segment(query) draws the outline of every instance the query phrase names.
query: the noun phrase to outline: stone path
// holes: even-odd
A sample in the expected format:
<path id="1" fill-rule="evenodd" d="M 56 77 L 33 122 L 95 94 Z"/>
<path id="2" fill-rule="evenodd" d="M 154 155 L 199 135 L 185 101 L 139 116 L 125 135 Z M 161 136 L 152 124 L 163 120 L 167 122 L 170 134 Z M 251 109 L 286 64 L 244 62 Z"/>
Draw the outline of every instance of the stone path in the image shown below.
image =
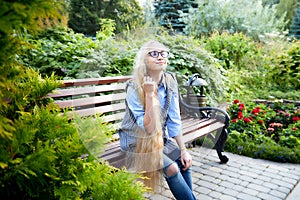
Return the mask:
<path id="1" fill-rule="evenodd" d="M 300 164 L 279 163 L 270 161 L 246 157 L 229 153 L 225 153 L 229 158 L 229 162 L 226 164 L 220 164 L 215 150 L 202 147 L 197 147 L 189 150 L 193 158 L 193 188 L 196 198 L 200 200 L 297 200 L 300 195 Z M 157 194 L 153 194 L 146 199 L 151 200 L 165 200 L 174 199 L 165 182 L 161 193 Z"/>

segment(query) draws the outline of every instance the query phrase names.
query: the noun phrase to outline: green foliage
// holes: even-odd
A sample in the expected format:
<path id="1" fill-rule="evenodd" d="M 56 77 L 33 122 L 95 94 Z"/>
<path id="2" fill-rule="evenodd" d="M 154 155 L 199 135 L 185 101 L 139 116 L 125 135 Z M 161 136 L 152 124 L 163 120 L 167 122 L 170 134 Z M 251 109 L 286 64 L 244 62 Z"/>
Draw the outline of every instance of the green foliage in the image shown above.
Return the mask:
<path id="1" fill-rule="evenodd" d="M 227 33 L 224 33 L 220 34 L 216 32 L 211 35 L 211 36 L 204 40 L 205 44 L 204 43 L 204 48 L 210 52 L 212 52 L 214 56 L 215 57 L 220 60 L 221 63 L 224 68 L 227 69 L 231 68 L 233 66 L 237 66 L 239 70 L 240 68 L 244 67 L 243 57 L 253 54 L 257 54 L 258 49 L 256 44 L 249 38 L 247 38 L 244 34 L 240 33 L 231 34 Z"/>
<path id="2" fill-rule="evenodd" d="M 71 0 L 70 6 L 70 10 L 69 27 L 73 29 L 77 33 L 82 33 L 89 36 L 96 36 L 96 32 L 102 28 L 101 20 L 105 19 L 109 19 L 115 22 L 116 33 L 124 32 L 122 31 L 126 30 L 130 30 L 138 27 L 143 23 L 143 18 L 142 9 L 136 0 L 132 0 L 126 1 L 122 0 L 112 1 L 96 1 L 84 0 L 86 1 L 78 0 Z"/>
<path id="3" fill-rule="evenodd" d="M 239 100 L 235 100 L 231 106 L 227 110 L 232 120 L 228 130 L 230 132 L 228 140 L 225 147 L 227 151 L 229 151 L 240 154 L 257 158 L 267 159 L 282 162 L 289 162 L 300 163 L 299 154 L 300 156 L 300 138 L 299 140 L 300 132 L 299 126 L 300 118 L 300 110 L 296 108 L 294 104 L 289 104 L 275 103 L 268 106 L 264 104 L 258 104 L 253 103 L 242 104 Z"/>
<path id="4" fill-rule="evenodd" d="M 47 29 L 41 33 L 37 36 L 29 39 L 30 46 L 23 46 L 23 52 L 20 56 L 20 62 L 26 66 L 31 67 L 39 71 L 44 76 L 54 74 L 60 77 L 72 77 L 76 73 L 82 62 L 93 50 L 96 44 L 91 38 L 87 38 L 81 34 L 76 34 L 70 29 L 59 27 L 57 28 L 53 28 Z"/>
<path id="5" fill-rule="evenodd" d="M 296 91 L 300 89 L 300 81 L 299 83 L 300 76 L 299 72 L 300 68 L 300 43 L 296 41 L 290 45 L 290 47 L 287 51 L 281 52 L 278 56 L 274 58 L 273 63 L 272 69 L 270 77 L 273 79 L 274 87 L 281 91 L 287 91 L 285 90 L 292 91 L 290 90 Z"/>
<path id="6" fill-rule="evenodd" d="M 227 31 L 230 33 L 238 32 L 242 32 L 247 35 L 257 39 L 259 35 L 266 33 L 282 31 L 286 23 L 284 20 L 284 14 L 280 16 L 276 16 L 276 6 L 263 6 L 261 1 L 251 0 L 232 0 L 228 1 L 218 0 L 205 1 L 200 2 L 198 9 L 191 9 L 189 13 L 182 16 L 183 20 L 187 25 L 185 29 L 185 33 L 196 37 L 200 37 L 204 35 L 208 35 L 216 31 L 220 32 Z"/>
<path id="7" fill-rule="evenodd" d="M 65 199 L 69 198 L 74 199 L 80 198 L 85 199 L 95 198 L 103 192 L 99 186 L 100 185 L 107 190 L 105 196 L 109 199 L 115 199 L 119 196 L 114 192 L 110 192 L 106 184 L 111 185 L 113 180 L 118 183 L 114 189 L 121 190 L 123 187 L 127 189 L 129 199 L 142 199 L 142 195 L 145 191 L 145 187 L 141 183 L 133 181 L 139 177 L 124 170 L 117 171 L 101 160 L 95 159 L 103 150 L 103 145 L 107 142 L 112 131 L 109 125 L 103 123 L 100 117 L 82 119 L 74 116 L 74 120 L 70 121 L 68 114 L 62 115 L 56 105 L 52 104 L 50 99 L 45 96 L 59 85 L 54 76 L 44 79 L 31 69 L 26 69 L 24 74 L 15 77 L 15 90 L 7 94 L 9 98 L 9 104 L 5 104 L 0 110 L 1 118 L 7 119 L 10 125 L 9 129 L 1 124 L 1 130 L 6 130 L 6 135 L 1 132 L 0 149 L 0 194 L 3 199 Z"/>

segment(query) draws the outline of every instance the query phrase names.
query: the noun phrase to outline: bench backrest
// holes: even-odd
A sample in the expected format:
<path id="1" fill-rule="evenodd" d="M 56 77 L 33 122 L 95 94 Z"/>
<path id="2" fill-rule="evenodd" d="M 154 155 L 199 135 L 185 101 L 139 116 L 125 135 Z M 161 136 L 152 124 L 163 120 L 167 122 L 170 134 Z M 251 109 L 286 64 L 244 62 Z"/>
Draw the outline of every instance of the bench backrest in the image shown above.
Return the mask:
<path id="1" fill-rule="evenodd" d="M 90 116 L 96 114 L 102 114 L 104 122 L 113 122 L 115 128 L 118 128 L 123 117 L 124 117 L 125 105 L 124 100 L 126 96 L 125 88 L 127 79 L 128 81 L 132 76 L 117 76 L 115 77 L 107 77 L 83 79 L 69 80 L 64 81 L 63 85 L 53 93 L 48 95 L 56 101 L 54 102 L 62 108 L 69 108 L 74 110 L 69 113 L 76 112 L 80 117 Z"/>

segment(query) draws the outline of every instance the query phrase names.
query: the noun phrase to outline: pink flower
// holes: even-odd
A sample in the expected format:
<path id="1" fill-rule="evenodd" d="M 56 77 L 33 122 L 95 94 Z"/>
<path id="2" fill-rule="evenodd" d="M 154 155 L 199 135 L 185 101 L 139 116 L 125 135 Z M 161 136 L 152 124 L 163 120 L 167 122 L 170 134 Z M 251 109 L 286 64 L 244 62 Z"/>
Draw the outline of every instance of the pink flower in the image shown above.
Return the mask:
<path id="1" fill-rule="evenodd" d="M 284 125 L 280 123 L 272 123 L 268 126 L 273 127 L 282 127 Z"/>
<path id="2" fill-rule="evenodd" d="M 269 128 L 266 130 L 273 132 L 274 130 L 274 128 Z"/>

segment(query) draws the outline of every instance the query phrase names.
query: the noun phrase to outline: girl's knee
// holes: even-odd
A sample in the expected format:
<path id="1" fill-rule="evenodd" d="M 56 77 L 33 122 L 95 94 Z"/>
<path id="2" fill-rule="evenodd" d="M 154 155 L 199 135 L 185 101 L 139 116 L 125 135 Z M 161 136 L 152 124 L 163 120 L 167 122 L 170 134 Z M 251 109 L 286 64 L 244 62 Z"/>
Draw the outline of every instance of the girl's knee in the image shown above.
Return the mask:
<path id="1" fill-rule="evenodd" d="M 176 175 L 179 171 L 179 169 L 176 163 L 172 163 L 170 166 L 169 165 L 165 171 L 166 176 L 169 177 Z"/>

